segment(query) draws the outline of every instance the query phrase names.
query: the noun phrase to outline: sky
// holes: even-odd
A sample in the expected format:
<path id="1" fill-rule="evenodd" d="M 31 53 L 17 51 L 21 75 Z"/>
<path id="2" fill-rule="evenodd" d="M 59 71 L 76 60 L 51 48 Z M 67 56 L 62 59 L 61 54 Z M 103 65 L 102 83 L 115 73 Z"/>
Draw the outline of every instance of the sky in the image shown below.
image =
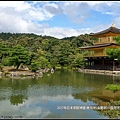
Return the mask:
<path id="1" fill-rule="evenodd" d="M 7 32 L 14 33 L 33 33 L 35 34 L 45 36 L 43 35 L 55 37 L 60 39 L 66 37 L 78 36 L 82 34 L 96 33 L 109 28 L 114 22 L 115 26 L 115 27 L 120 28 L 120 1 L 0 1 L 0 33 L 2 32 L 9 33 Z"/>

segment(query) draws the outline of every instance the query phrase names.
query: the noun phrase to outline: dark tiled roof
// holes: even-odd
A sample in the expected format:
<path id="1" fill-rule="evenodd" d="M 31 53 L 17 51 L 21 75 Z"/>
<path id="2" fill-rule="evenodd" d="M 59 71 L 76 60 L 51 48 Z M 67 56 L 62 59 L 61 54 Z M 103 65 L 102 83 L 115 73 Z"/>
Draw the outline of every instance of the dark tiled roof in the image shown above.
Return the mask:
<path id="1" fill-rule="evenodd" d="M 120 46 L 119 44 L 113 43 L 107 43 L 103 44 L 98 44 L 90 46 L 80 47 L 80 49 L 84 49 L 95 48 L 104 47 L 113 45 Z"/>
<path id="2" fill-rule="evenodd" d="M 92 36 L 104 34 L 110 32 L 117 34 L 120 34 L 120 29 L 119 29 L 115 27 L 111 26 L 111 27 L 105 30 L 95 33 L 91 33 L 90 35 Z"/>

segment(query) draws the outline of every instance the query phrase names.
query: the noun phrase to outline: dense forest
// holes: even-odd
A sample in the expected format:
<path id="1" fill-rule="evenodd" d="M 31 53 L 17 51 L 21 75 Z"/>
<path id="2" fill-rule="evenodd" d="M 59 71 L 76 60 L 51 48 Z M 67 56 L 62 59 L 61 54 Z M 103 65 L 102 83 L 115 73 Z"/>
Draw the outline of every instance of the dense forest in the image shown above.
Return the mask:
<path id="1" fill-rule="evenodd" d="M 63 68 L 64 67 L 72 68 L 83 67 L 83 60 L 82 51 L 80 51 L 79 47 L 88 45 L 92 45 L 94 40 L 96 40 L 97 39 L 93 38 L 87 34 L 82 34 L 78 36 L 68 37 L 62 39 L 54 38 L 56 37 L 38 35 L 31 33 L 0 33 L 0 68 L 2 68 L 4 66 L 16 66 L 16 69 L 19 69 L 20 65 L 24 65 L 28 67 L 30 70 L 35 71 L 41 68 L 46 68 L 59 67 Z"/>

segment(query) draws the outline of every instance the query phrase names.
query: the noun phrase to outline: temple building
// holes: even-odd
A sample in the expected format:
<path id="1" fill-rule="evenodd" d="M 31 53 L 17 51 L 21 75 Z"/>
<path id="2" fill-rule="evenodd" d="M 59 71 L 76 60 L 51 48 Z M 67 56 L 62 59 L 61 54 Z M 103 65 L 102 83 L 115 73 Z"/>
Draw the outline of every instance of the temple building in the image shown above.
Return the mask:
<path id="1" fill-rule="evenodd" d="M 84 54 L 84 69 L 88 69 L 105 70 L 111 70 L 115 71 L 116 70 L 120 70 L 120 62 L 116 61 L 118 60 L 116 59 L 109 58 L 107 54 L 106 53 L 105 48 L 116 48 L 120 47 L 120 45 L 116 43 L 114 39 L 112 38 L 115 36 L 120 36 L 120 29 L 116 28 L 114 24 L 111 24 L 113 25 L 109 28 L 99 32 L 95 33 L 92 33 L 89 35 L 95 37 L 99 40 L 92 45 L 93 46 L 87 46 L 79 48 L 81 49 L 86 52 L 83 52 L 87 54 Z"/>

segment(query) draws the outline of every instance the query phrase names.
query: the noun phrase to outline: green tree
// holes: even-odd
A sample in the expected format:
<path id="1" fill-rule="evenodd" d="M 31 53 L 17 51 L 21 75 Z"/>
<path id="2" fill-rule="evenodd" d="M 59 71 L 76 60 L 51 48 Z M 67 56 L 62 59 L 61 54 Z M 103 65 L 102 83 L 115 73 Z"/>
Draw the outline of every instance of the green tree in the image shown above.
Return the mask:
<path id="1" fill-rule="evenodd" d="M 9 60 L 12 65 L 16 66 L 16 69 L 18 69 L 21 63 L 28 65 L 27 64 L 29 63 L 30 59 L 29 52 L 22 46 L 18 44 L 18 45 L 12 47 L 10 50 Z"/>
<path id="2" fill-rule="evenodd" d="M 72 39 L 71 44 L 72 42 L 72 46 L 77 47 L 85 46 L 88 45 L 92 45 L 93 43 L 92 44 L 93 40 L 92 42 L 92 37 L 87 34 L 84 35 L 82 34 Z"/>
<path id="3" fill-rule="evenodd" d="M 72 36 L 74 37 L 69 37 L 61 39 L 59 39 L 49 36 L 41 36 L 33 34 L 21 33 L 0 33 L 0 63 L 2 63 L 4 65 L 16 65 L 18 70 L 20 64 L 22 63 L 28 65 L 32 65 L 32 67 L 36 66 L 35 70 L 36 69 L 38 69 L 41 67 L 45 67 L 52 66 L 50 67 L 61 66 L 61 67 L 68 66 L 73 67 L 80 66 L 76 64 L 80 62 L 75 62 L 75 60 L 78 61 L 77 54 L 83 52 L 79 50 L 79 48 L 80 46 L 91 45 L 93 41 L 93 38 L 87 34 L 76 36 L 78 37 Z M 41 60 L 41 64 L 40 62 Z M 43 62 L 43 66 L 42 65 Z"/>
<path id="4" fill-rule="evenodd" d="M 84 64 L 83 60 L 84 60 L 83 56 L 82 55 L 78 53 L 78 54 L 75 55 L 75 59 L 73 60 L 72 65 L 73 67 L 82 68 L 83 68 Z"/>
<path id="5" fill-rule="evenodd" d="M 50 62 L 51 66 L 53 66 L 53 67 L 57 65 L 58 63 L 58 56 L 60 49 L 60 44 L 58 43 L 60 43 L 58 39 L 52 38 L 48 38 L 50 39 L 44 39 L 42 42 L 41 49 L 43 50 L 44 54 L 43 56 Z"/>
<path id="6" fill-rule="evenodd" d="M 3 66 L 0 62 L 0 73 L 3 69 Z"/>
<path id="7" fill-rule="evenodd" d="M 118 59 L 120 62 L 120 48 L 106 48 L 106 52 L 109 57 L 114 59 Z"/>
<path id="8" fill-rule="evenodd" d="M 118 48 L 106 48 L 106 52 L 108 56 L 109 57 L 114 59 L 118 59 L 119 62 L 120 60 L 120 47 Z M 113 38 L 119 45 L 120 43 L 120 36 L 117 36 Z"/>
<path id="9" fill-rule="evenodd" d="M 113 37 L 113 40 L 117 41 L 115 42 L 119 44 L 120 44 L 120 36 L 117 36 Z"/>
<path id="10" fill-rule="evenodd" d="M 60 50 L 60 52 L 58 56 L 58 61 L 61 67 L 63 68 L 64 66 L 68 66 L 69 64 L 69 56 L 73 54 L 73 50 L 71 46 L 70 41 L 68 41 L 64 40 L 66 41 L 61 41 L 60 46 L 59 52 Z"/>
<path id="11" fill-rule="evenodd" d="M 35 72 L 41 68 L 45 68 L 49 67 L 49 63 L 47 59 L 45 57 L 41 56 L 37 59 L 32 61 L 30 68 L 30 71 L 31 69 L 34 73 Z"/>
<path id="12" fill-rule="evenodd" d="M 30 68 L 29 69 L 34 72 L 35 72 L 40 69 L 40 67 L 39 62 L 34 62 L 36 61 L 32 62 Z"/>
<path id="13" fill-rule="evenodd" d="M 40 55 L 39 60 L 38 58 L 40 68 L 44 68 L 49 67 L 49 63 L 47 59 L 45 57 L 41 56 Z"/>
<path id="14" fill-rule="evenodd" d="M 0 43 L 0 63 L 1 63 L 3 58 L 7 57 L 9 54 L 9 48 L 7 44 L 5 43 Z"/>

